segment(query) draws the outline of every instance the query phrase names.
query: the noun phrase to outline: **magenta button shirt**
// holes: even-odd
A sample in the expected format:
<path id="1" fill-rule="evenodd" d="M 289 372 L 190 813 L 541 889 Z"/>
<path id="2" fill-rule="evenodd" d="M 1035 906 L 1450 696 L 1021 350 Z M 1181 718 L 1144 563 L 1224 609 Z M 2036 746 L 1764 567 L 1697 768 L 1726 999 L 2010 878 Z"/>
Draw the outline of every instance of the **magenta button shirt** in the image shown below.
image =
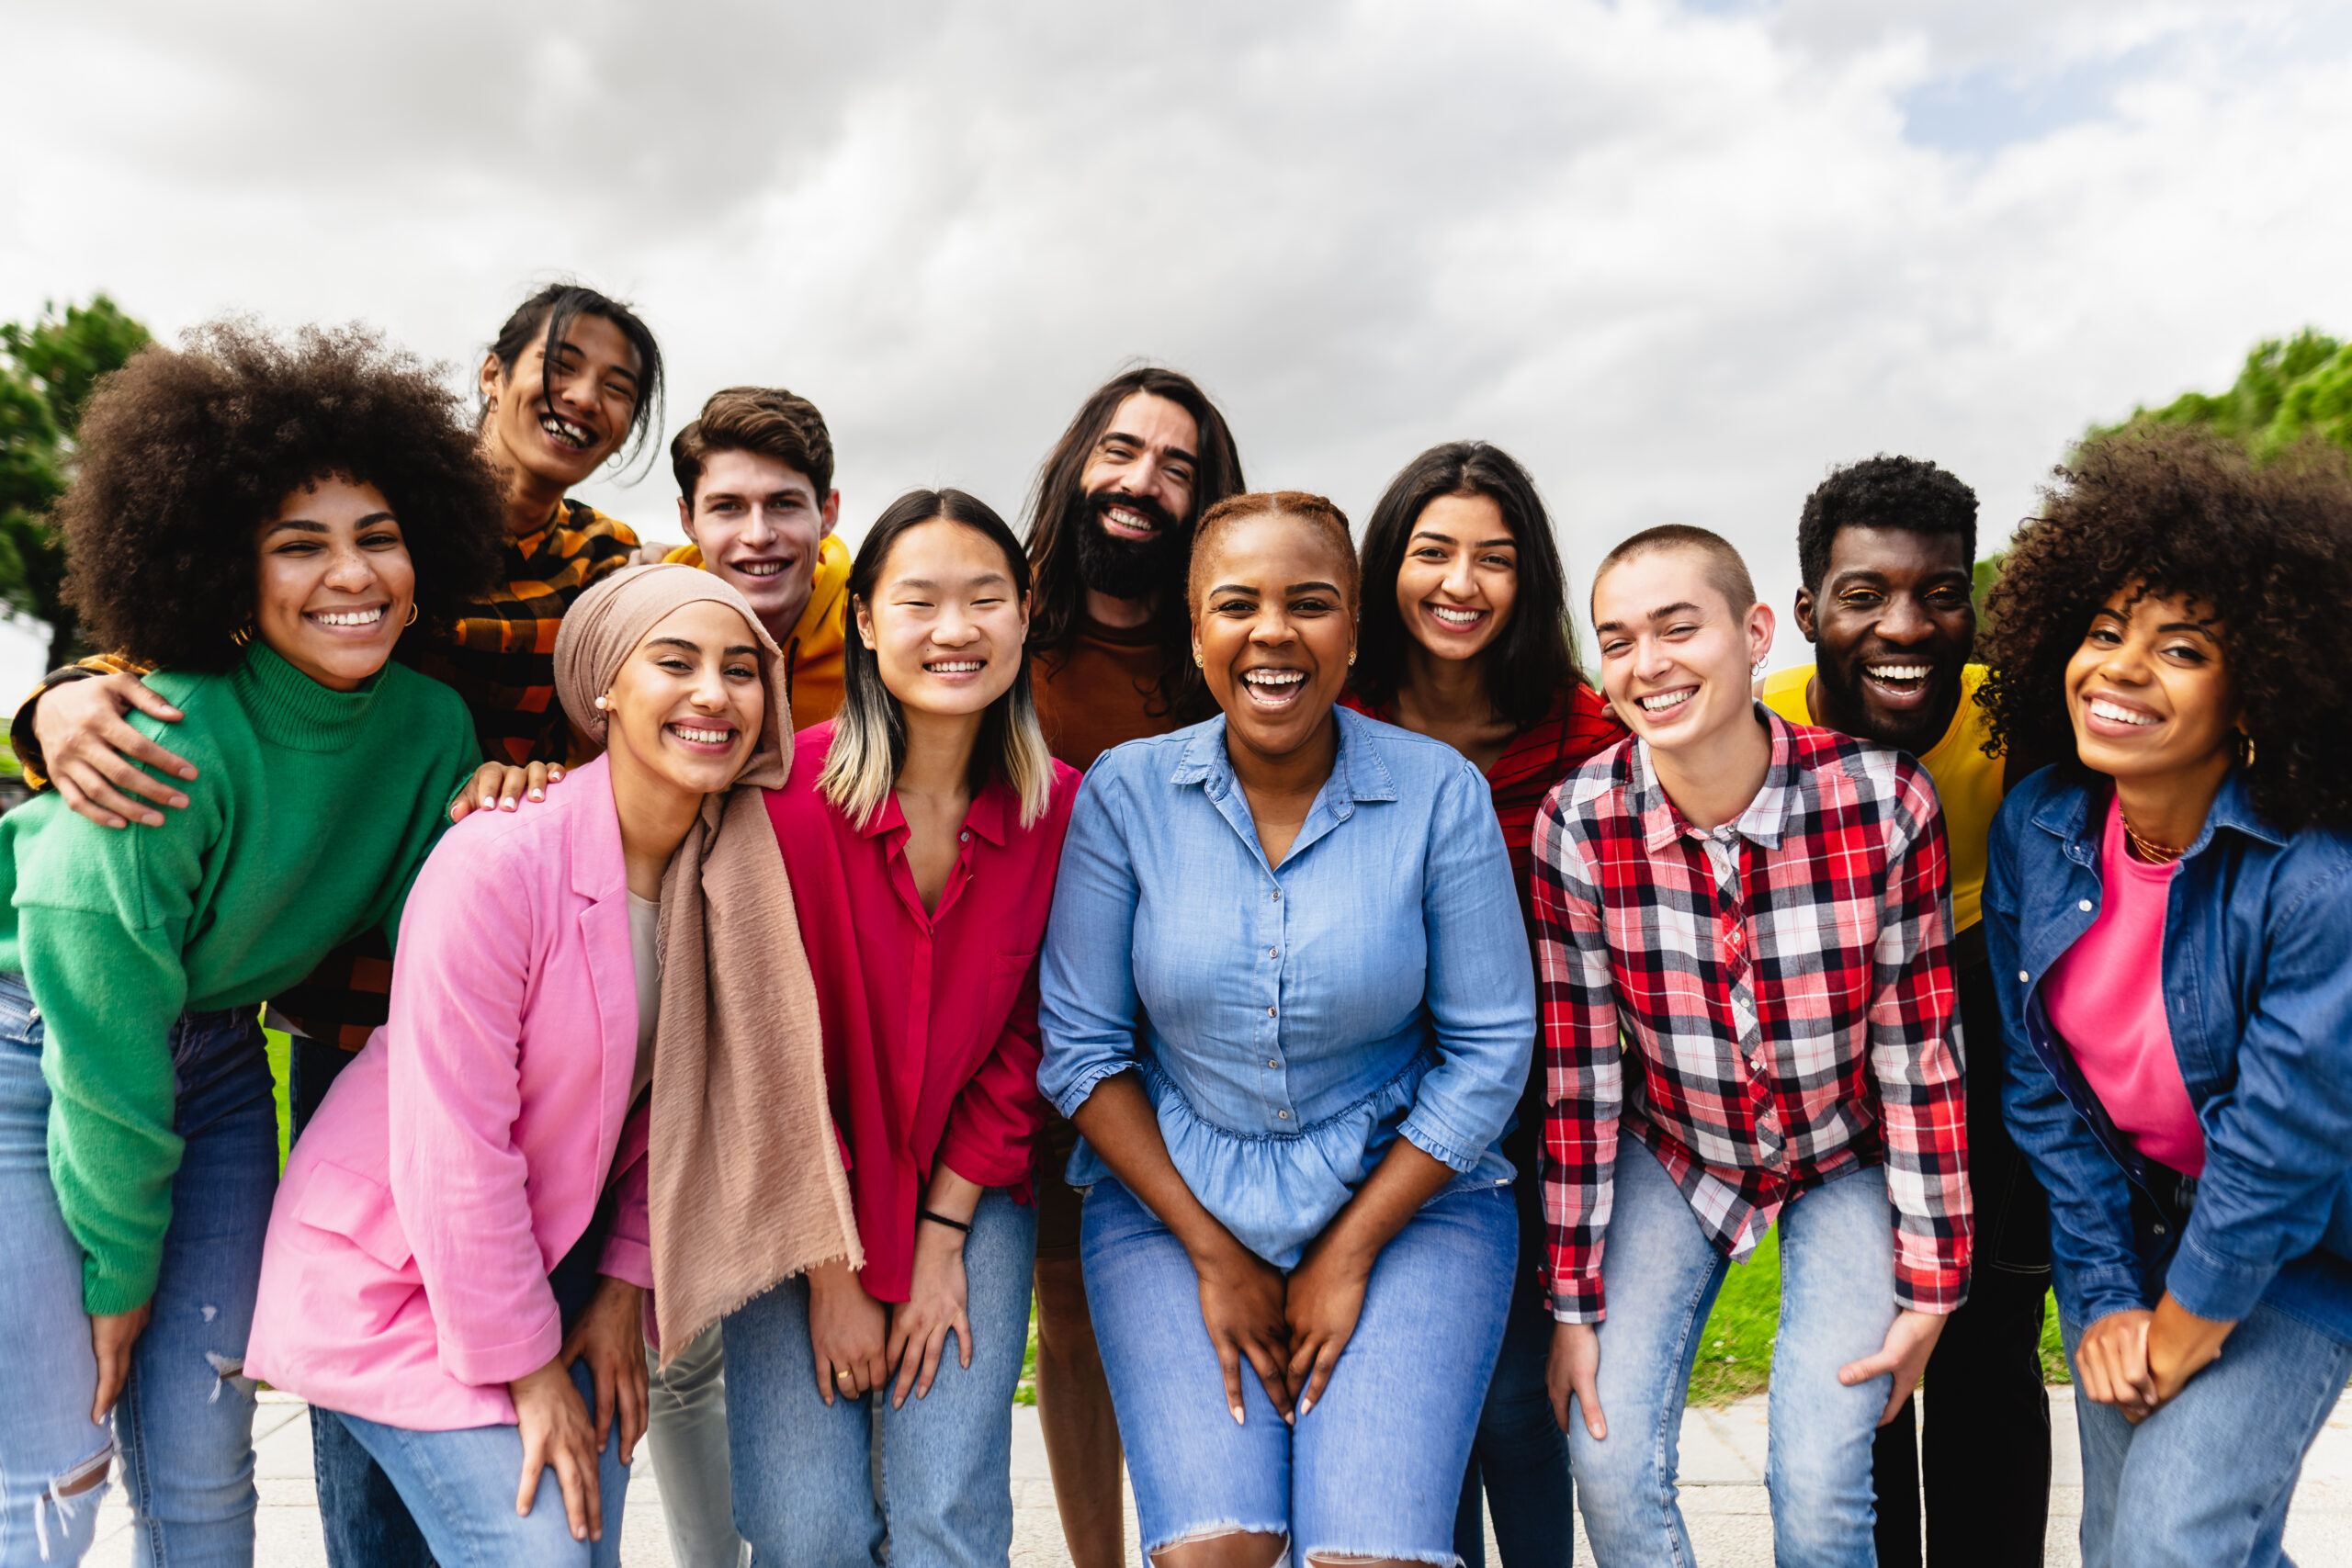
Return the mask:
<path id="1" fill-rule="evenodd" d="M 876 1301 L 905 1301 L 909 1295 L 918 1210 L 936 1161 L 978 1185 L 1024 1190 L 1044 1105 L 1038 1090 L 1037 961 L 1080 773 L 1056 761 L 1049 807 L 1031 828 L 1021 828 L 1018 796 L 999 779 L 975 796 L 961 830 L 960 852 L 933 912 L 924 909 L 904 854 L 910 831 L 893 793 L 867 824 L 853 825 L 815 787 L 834 728 L 830 721 L 797 733 L 790 778 L 766 802 L 793 887 L 797 916 L 818 997 L 832 1115 L 847 1147 L 855 1219 L 867 1260 L 861 1282 Z"/>
<path id="2" fill-rule="evenodd" d="M 2205 1161 L 2203 1135 L 2179 1068 L 2165 1009 L 2161 959 L 2169 890 L 2177 864 L 2149 864 L 2131 855 L 2119 804 L 2111 800 L 2101 843 L 2103 904 L 2089 930 L 2052 966 L 2043 987 L 2048 1016 L 2117 1128 L 2144 1156 L 2191 1178 L 2201 1174 Z"/>

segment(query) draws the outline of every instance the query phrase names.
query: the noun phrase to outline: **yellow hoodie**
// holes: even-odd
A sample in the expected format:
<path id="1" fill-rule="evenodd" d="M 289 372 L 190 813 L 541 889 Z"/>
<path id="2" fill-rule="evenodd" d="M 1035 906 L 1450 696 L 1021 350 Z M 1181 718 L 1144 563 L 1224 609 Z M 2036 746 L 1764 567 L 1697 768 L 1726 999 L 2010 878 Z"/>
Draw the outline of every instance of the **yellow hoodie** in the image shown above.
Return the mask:
<path id="1" fill-rule="evenodd" d="M 842 653 L 849 596 L 847 587 L 852 564 L 850 551 L 837 535 L 827 534 L 821 541 L 810 598 L 785 647 L 790 680 L 793 728 L 797 730 L 833 718 L 842 700 L 843 686 Z M 691 542 L 669 551 L 664 562 L 705 567 L 698 547 Z"/>

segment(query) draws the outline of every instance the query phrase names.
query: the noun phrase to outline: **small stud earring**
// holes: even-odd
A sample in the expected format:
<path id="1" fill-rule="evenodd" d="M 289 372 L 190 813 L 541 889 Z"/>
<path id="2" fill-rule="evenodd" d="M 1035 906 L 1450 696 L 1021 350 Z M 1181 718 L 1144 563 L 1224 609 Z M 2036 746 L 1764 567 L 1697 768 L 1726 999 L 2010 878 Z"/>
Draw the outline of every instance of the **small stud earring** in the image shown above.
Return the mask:
<path id="1" fill-rule="evenodd" d="M 1352 649 L 1348 657 L 1347 663 L 1351 668 L 1357 662 L 1357 653 Z"/>
<path id="2" fill-rule="evenodd" d="M 594 707 L 599 710 L 608 710 L 610 706 L 609 699 L 604 695 L 598 695 L 594 702 Z"/>

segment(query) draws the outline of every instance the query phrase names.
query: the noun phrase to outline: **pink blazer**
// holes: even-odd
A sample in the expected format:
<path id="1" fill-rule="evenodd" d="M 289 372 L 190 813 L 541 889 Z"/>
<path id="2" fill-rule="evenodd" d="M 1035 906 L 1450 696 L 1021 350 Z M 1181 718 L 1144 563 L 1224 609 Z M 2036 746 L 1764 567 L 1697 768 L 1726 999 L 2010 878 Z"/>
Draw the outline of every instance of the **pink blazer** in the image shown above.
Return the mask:
<path id="1" fill-rule="evenodd" d="M 402 915 L 388 1022 L 339 1077 L 288 1158 L 271 1217 L 244 1371 L 326 1408 L 413 1430 L 453 1429 L 515 1421 L 506 1383 L 544 1365 L 560 1347 L 560 1315 L 546 1276 L 587 1230 L 609 1171 L 620 1169 L 619 1213 L 601 1260 L 602 1272 L 651 1287 L 645 1179 L 646 1116 L 628 1117 L 638 1015 L 619 828 L 606 763 L 600 758 L 549 792 L 548 803 L 510 813 L 477 812 L 447 832 L 420 872 Z"/>

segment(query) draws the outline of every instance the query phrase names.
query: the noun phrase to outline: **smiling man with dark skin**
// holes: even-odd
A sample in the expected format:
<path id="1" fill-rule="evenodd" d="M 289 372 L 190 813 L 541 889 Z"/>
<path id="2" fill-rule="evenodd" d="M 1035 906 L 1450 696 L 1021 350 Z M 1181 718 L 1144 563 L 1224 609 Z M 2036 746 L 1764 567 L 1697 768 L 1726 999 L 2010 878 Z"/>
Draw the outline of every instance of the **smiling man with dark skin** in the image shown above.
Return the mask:
<path id="1" fill-rule="evenodd" d="M 2038 1352 L 2049 1273 L 2046 1201 L 2002 1126 L 1999 1020 L 1979 916 L 1990 826 L 2014 767 L 1983 750 L 1988 730 L 1976 696 L 1985 668 L 1971 662 L 1977 625 L 1972 595 L 1977 503 L 1973 490 L 1931 462 L 1882 455 L 1837 470 L 1805 502 L 1797 536 L 1802 575 L 1793 618 L 1815 653 L 1814 663 L 1778 671 L 1763 682 L 1760 695 L 1781 716 L 1897 748 L 1917 757 L 1934 781 L 1945 815 L 1951 859 L 1954 979 L 1959 994 L 1967 1100 L 1969 1163 L 1977 1212 L 1977 1252 L 1968 1303 L 1951 1316 L 1928 1366 L 1936 1394 L 1923 1439 L 1929 1568 L 2041 1563 L 2046 1529 L 2051 1440 Z M 1919 1477 L 1911 1404 L 1880 1432 L 1875 1448 L 1878 1561 L 1891 1568 L 1915 1568 L 1920 1562 Z"/>

